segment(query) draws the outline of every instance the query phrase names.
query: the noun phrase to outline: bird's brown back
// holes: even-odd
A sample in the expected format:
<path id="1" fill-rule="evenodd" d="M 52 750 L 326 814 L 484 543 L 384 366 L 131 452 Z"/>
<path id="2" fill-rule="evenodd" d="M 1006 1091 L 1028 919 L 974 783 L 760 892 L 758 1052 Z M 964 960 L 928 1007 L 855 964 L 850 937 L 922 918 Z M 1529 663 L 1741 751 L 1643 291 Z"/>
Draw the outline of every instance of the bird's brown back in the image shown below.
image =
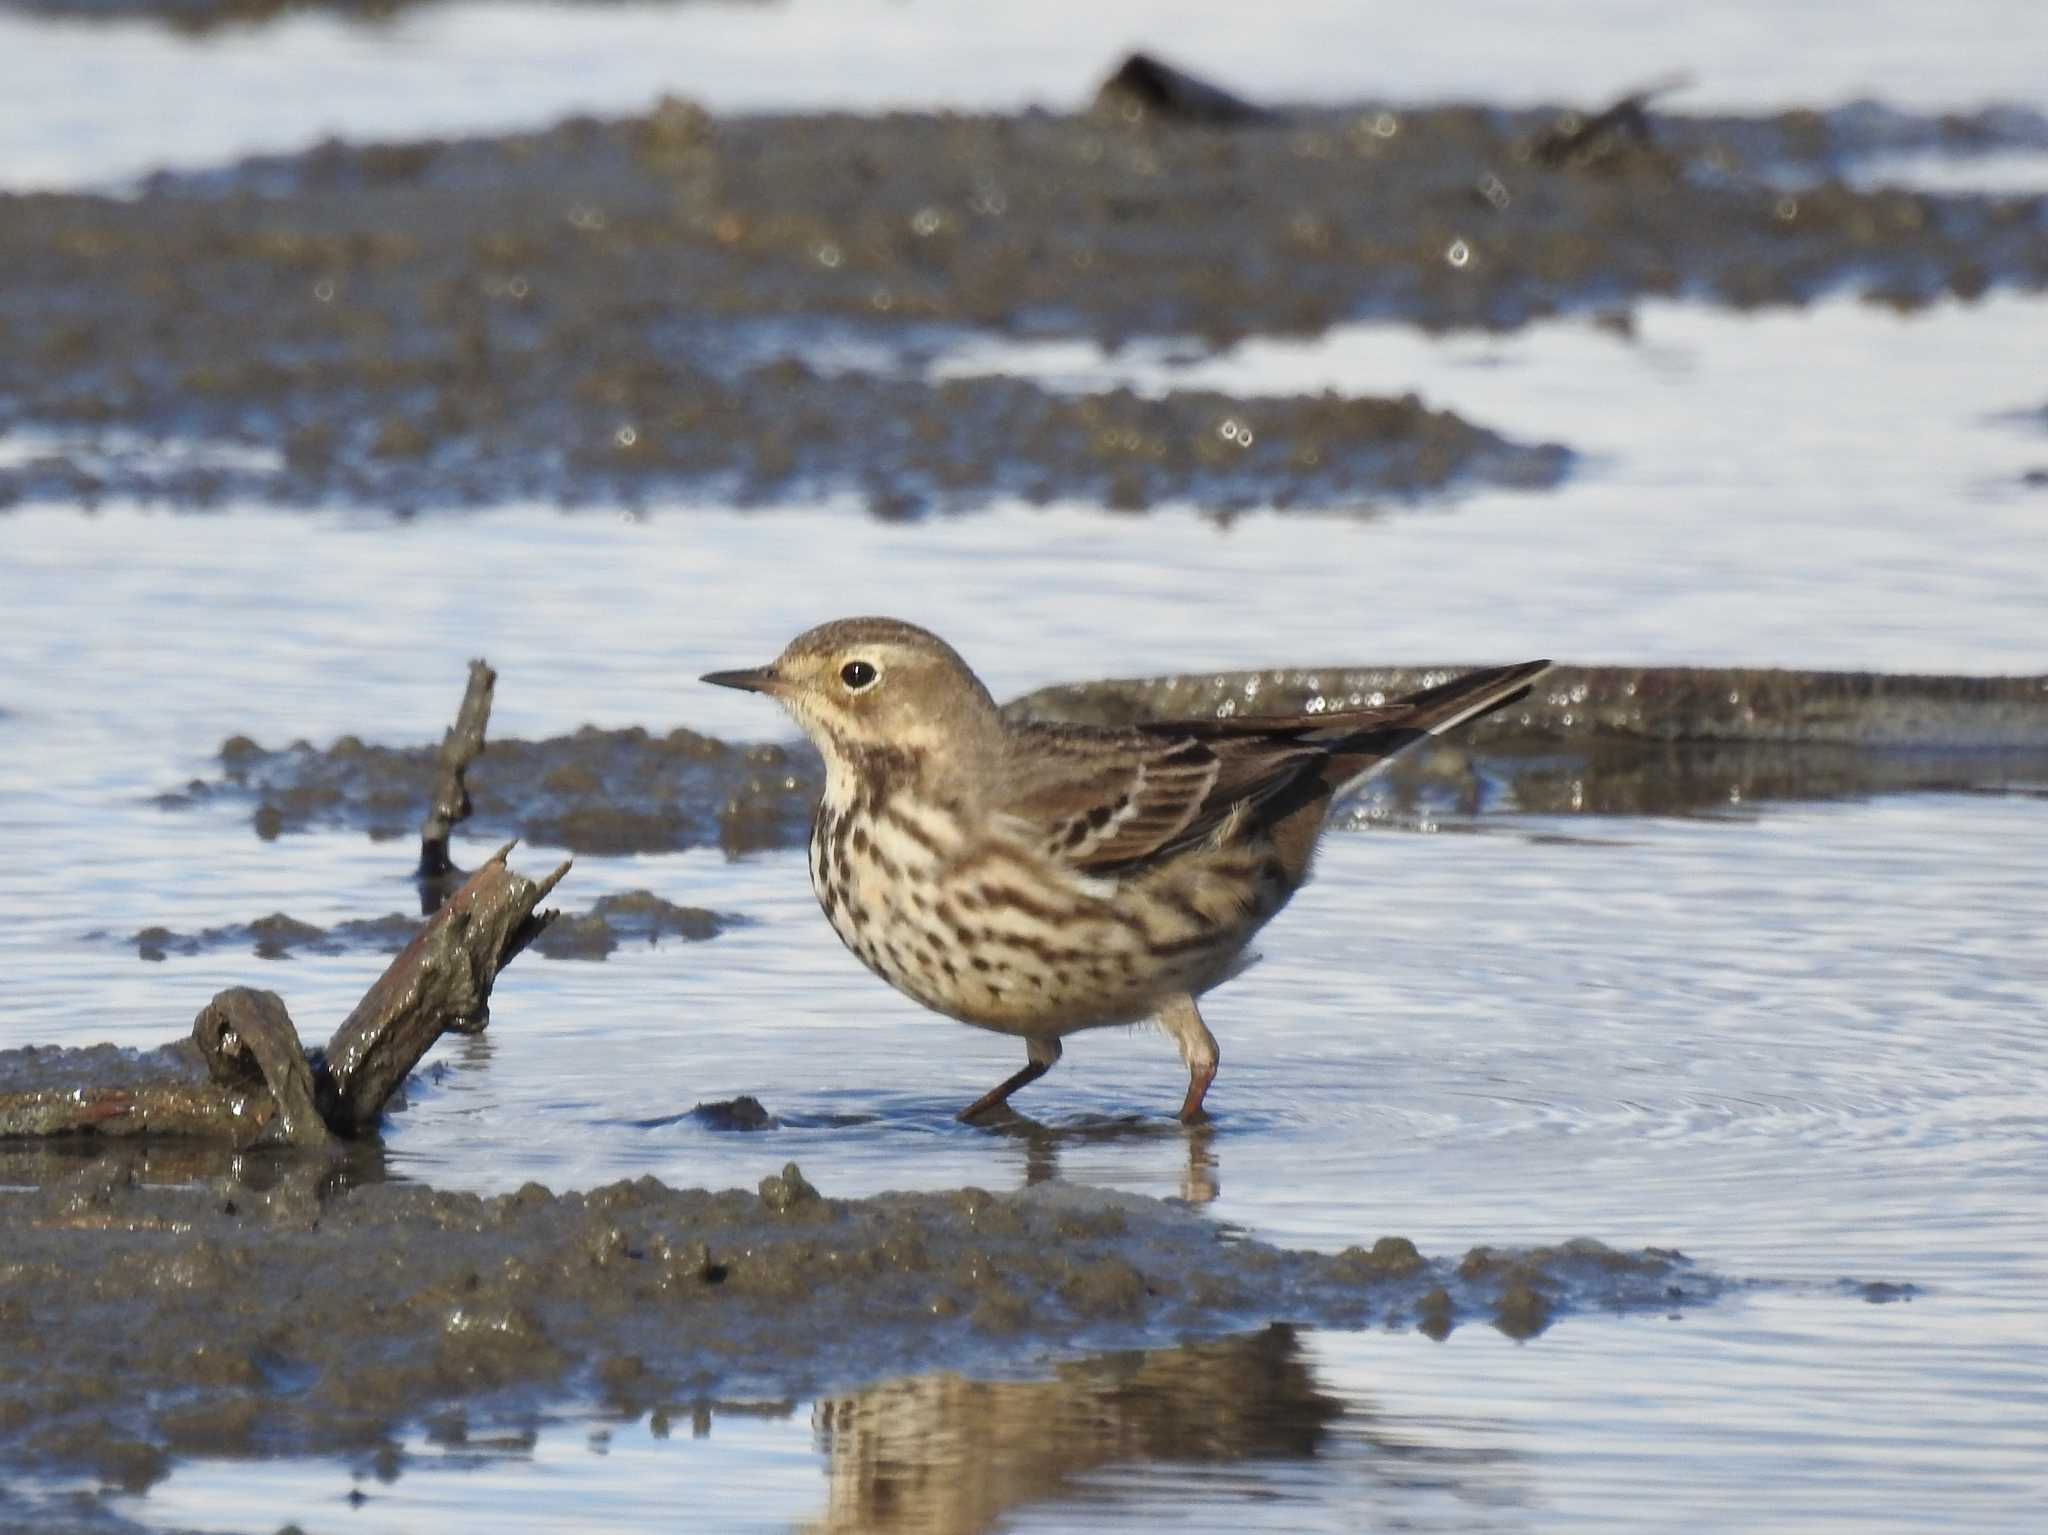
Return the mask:
<path id="1" fill-rule="evenodd" d="M 1049 851 L 1088 873 L 1115 875 L 1133 872 L 1210 836 L 1226 817 L 1239 816 L 1245 830 L 1270 836 L 1291 883 L 1304 877 L 1333 799 L 1407 747 L 1519 700 L 1550 663 L 1539 661 L 1476 671 L 1399 700 L 1364 709 L 1308 714 L 1151 722 L 1123 730 L 1053 725 L 1015 725 L 1011 777 L 999 789 L 995 808 L 1039 828 Z"/>

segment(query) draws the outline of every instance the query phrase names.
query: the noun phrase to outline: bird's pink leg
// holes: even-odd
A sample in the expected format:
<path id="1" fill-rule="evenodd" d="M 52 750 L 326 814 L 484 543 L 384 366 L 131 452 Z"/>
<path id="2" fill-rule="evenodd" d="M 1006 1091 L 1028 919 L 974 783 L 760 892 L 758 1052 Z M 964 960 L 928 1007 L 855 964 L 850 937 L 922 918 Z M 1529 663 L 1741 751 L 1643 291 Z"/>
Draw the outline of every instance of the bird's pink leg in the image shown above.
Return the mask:
<path id="1" fill-rule="evenodd" d="M 1199 1124 L 1207 1119 L 1202 1100 L 1216 1075 L 1220 1059 L 1217 1043 L 1201 1018 L 1192 996 L 1181 996 L 1172 1000 L 1158 1012 L 1159 1022 L 1176 1044 L 1189 1070 L 1190 1079 L 1186 1096 L 1178 1117 L 1185 1124 Z"/>
<path id="2" fill-rule="evenodd" d="M 957 1114 L 955 1119 L 965 1122 L 1001 1105 L 1016 1091 L 1043 1076 L 1061 1057 L 1062 1047 L 1057 1037 L 1027 1039 L 1027 1065 Z"/>

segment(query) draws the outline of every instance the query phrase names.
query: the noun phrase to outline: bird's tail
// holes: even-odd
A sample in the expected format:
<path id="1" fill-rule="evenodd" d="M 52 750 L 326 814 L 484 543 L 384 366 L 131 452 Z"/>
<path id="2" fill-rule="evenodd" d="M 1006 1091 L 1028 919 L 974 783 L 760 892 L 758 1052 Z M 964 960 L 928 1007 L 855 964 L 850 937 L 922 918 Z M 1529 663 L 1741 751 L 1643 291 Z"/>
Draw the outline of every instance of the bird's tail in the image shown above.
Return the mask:
<path id="1" fill-rule="evenodd" d="M 1520 701 L 1552 664 L 1548 659 L 1475 670 L 1377 709 L 1362 711 L 1357 730 L 1343 735 L 1343 715 L 1328 716 L 1329 729 L 1317 732 L 1334 747 L 1327 776 L 1340 796 L 1383 769 L 1401 751 Z"/>

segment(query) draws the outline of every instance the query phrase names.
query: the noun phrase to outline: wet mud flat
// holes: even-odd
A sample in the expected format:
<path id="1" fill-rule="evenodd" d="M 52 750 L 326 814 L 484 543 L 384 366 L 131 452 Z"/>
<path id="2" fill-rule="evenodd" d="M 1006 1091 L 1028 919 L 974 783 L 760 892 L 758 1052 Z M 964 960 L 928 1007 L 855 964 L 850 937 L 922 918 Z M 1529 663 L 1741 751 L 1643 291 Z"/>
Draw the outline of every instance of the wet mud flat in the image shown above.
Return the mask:
<path id="1" fill-rule="evenodd" d="M 601 855 L 675 851 L 714 845 L 735 856 L 757 848 L 795 845 L 808 830 L 810 808 L 823 788 L 822 766 L 808 746 L 728 742 L 681 727 L 659 734 L 637 727 L 612 730 L 588 727 L 542 741 L 496 738 L 467 774 L 472 830 L 491 836 L 509 827 L 524 840 Z M 222 742 L 219 778 L 194 780 L 157 798 L 163 809 L 183 809 L 228 796 L 255 800 L 254 829 L 265 840 L 317 825 L 361 825 L 378 841 L 410 836 L 410 821 L 431 791 L 437 771 L 437 748 L 376 745 L 350 735 L 321 750 L 303 741 L 276 751 L 240 735 Z"/>
<path id="2" fill-rule="evenodd" d="M 1778 670 L 1559 666 L 1520 704 L 1401 758 L 1366 790 L 1368 817 L 1508 808 L 1534 813 L 1679 814 L 1778 799 L 1824 799 L 1889 792 L 2048 788 L 2048 679 L 1896 676 Z M 585 729 L 540 741 L 496 740 L 469 770 L 476 831 L 584 853 L 625 854 L 717 846 L 730 856 L 804 845 L 823 775 L 807 743 L 729 743 L 685 729 Z M 253 830 L 266 839 L 317 828 L 358 828 L 377 838 L 401 836 L 406 812 L 426 798 L 436 772 L 434 747 L 372 745 L 350 735 L 324 749 L 302 742 L 275 749 L 235 736 L 219 750 L 220 773 L 158 796 L 169 812 L 224 803 L 246 805 Z M 1373 704 L 1440 682 L 1468 667 L 1335 666 L 1083 683 L 1040 690 L 1005 706 L 1014 717 L 1104 725 L 1233 714 L 1308 712 Z M 653 911 L 620 936 L 708 935 L 723 918 Z M 246 926 L 221 930 L 222 942 L 290 945 L 291 933 Z M 176 950 L 192 935 L 143 933 L 136 941 Z M 566 944 L 578 929 L 560 924 L 542 943 Z M 314 930 L 296 939 L 310 945 L 347 939 Z"/>
<path id="3" fill-rule="evenodd" d="M 133 945 L 139 958 L 150 961 L 221 951 L 245 950 L 262 960 L 283 960 L 302 954 L 332 955 L 352 952 L 397 953 L 419 932 L 423 920 L 398 911 L 374 918 L 352 918 L 324 927 L 279 911 L 244 922 L 232 922 L 187 933 L 156 925 L 122 936 L 120 941 Z M 600 897 L 585 910 L 562 910 L 530 946 L 535 953 L 547 959 L 600 961 L 627 944 L 656 945 L 671 941 L 706 942 L 743 918 L 672 902 L 644 888 Z M 113 936 L 100 929 L 85 936 L 93 939 Z"/>
<path id="4" fill-rule="evenodd" d="M 528 1419 L 566 1397 L 595 1398 L 625 1413 L 852 1387 L 934 1364 L 997 1375 L 1041 1370 L 1049 1359 L 1244 1331 L 1274 1321 L 1423 1330 L 1437 1337 L 1474 1320 L 1523 1338 L 1578 1310 L 1670 1311 L 1715 1299 L 1728 1286 L 1670 1251 L 1618 1252 L 1590 1240 L 1522 1253 L 1478 1248 L 1458 1258 L 1426 1258 L 1402 1237 L 1381 1238 L 1326 1256 L 1240 1240 L 1178 1205 L 1068 1186 L 832 1200 L 790 1164 L 752 1190 L 673 1189 L 651 1178 L 561 1195 L 534 1184 L 498 1198 L 351 1179 L 347 1165 L 278 1159 L 176 1187 L 152 1182 L 148 1155 L 95 1157 L 64 1171 L 61 1153 L 43 1146 L 37 1187 L 0 1192 L 0 1465 L 45 1476 L 70 1470 L 134 1489 L 165 1475 L 172 1456 L 379 1452 L 405 1424 L 455 1407 L 481 1418 Z"/>
<path id="5" fill-rule="evenodd" d="M 673 100 L 643 117 L 489 139 L 311 151 L 198 176 L 152 178 L 135 198 L 67 194 L 0 197 L 0 426 L 17 439 L 0 470 L 0 502 L 134 495 L 199 506 L 230 497 L 298 506 L 366 499 L 408 510 L 543 495 L 571 505 L 693 495 L 741 504 L 853 494 L 886 517 L 1016 498 L 1082 498 L 1134 510 L 1173 500 L 1224 512 L 1255 505 L 1373 507 L 1470 481 L 1542 488 L 1570 472 L 1570 444 L 1520 442 L 1410 397 L 1062 394 L 1016 378 L 931 379 L 924 363 L 962 336 L 1197 337 L 1219 347 L 1252 333 L 1314 335 L 1340 322 L 1381 316 L 1429 327 L 1513 327 L 1560 312 L 1677 294 L 1737 308 L 1804 303 L 1847 289 L 1908 310 L 1943 297 L 2048 285 L 2048 198 L 1851 187 L 1838 177 L 1859 159 L 1918 145 L 1969 153 L 2048 137 L 2030 113 L 1920 119 L 1872 108 L 1745 119 L 1626 113 L 1360 106 L 1201 120 L 1111 92 L 1081 115 L 723 118 Z"/>

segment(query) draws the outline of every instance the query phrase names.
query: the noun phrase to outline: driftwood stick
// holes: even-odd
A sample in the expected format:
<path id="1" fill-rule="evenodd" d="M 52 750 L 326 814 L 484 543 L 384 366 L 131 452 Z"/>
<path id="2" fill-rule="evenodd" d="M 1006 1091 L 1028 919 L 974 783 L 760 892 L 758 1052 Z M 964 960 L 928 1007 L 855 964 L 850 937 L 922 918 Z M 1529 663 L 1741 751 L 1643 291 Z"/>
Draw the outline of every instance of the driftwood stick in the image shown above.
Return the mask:
<path id="1" fill-rule="evenodd" d="M 483 751 L 497 673 L 481 658 L 470 661 L 467 687 L 454 724 L 445 734 L 438 754 L 436 787 L 421 829 L 421 850 L 417 876 L 427 880 L 441 879 L 454 871 L 448 850 L 452 829 L 470 815 L 472 806 L 465 782 L 466 769 Z"/>
<path id="2" fill-rule="evenodd" d="M 498 971 L 545 929 L 556 915 L 534 909 L 567 871 L 567 861 L 538 883 L 511 871 L 504 860 L 512 845 L 507 843 L 438 909 L 368 992 L 333 1036 L 318 1070 L 316 1084 L 321 1114 L 328 1126 L 344 1136 L 363 1133 L 374 1125 L 386 1101 L 443 1031 L 479 1031 L 488 1020 L 488 998 Z"/>
<path id="3" fill-rule="evenodd" d="M 247 1104 L 247 1113 L 237 1114 L 235 1105 L 247 1103 L 241 1094 L 232 1102 L 214 1083 L 200 1082 L 188 1084 L 154 1084 L 134 1086 L 50 1087 L 0 1094 L 0 1140 L 87 1134 L 103 1136 L 180 1135 L 235 1140 L 237 1128 L 250 1131 L 248 1141 L 256 1140 L 269 1122 L 269 1104 Z"/>
<path id="4" fill-rule="evenodd" d="M 282 998 L 276 992 L 233 987 L 216 995 L 194 1020 L 193 1039 L 206 1061 L 212 1082 L 232 1092 L 267 1094 L 276 1111 L 268 1141 L 300 1146 L 325 1146 L 332 1138 L 316 1104 L 313 1072 Z"/>
<path id="5" fill-rule="evenodd" d="M 460 875 L 447 854 L 451 830 L 472 812 L 465 771 L 483 750 L 496 676 L 483 658 L 472 661 L 463 703 L 439 750 L 436 789 L 423 825 L 419 873 L 428 920 L 365 995 L 320 1054 L 307 1053 L 282 999 L 274 992 L 235 987 L 217 994 L 194 1020 L 190 1045 L 174 1047 L 132 1081 L 38 1081 L 34 1071 L 23 1090 L 0 1093 L 0 1138 L 69 1135 L 186 1135 L 233 1143 L 325 1147 L 373 1128 L 390 1096 L 444 1031 L 480 1032 L 488 1020 L 488 999 L 499 970 L 547 929 L 557 913 L 535 910 L 571 867 L 566 860 L 537 883 L 509 870 L 509 841 L 443 902 L 440 893 Z"/>
<path id="6" fill-rule="evenodd" d="M 571 867 L 567 860 L 537 882 L 515 873 L 505 864 L 509 843 L 463 884 L 377 980 L 319 1057 L 306 1053 L 282 999 L 272 992 L 237 987 L 219 993 L 196 1017 L 190 1041 L 137 1064 L 133 1080 L 106 1082 L 101 1067 L 80 1066 L 70 1081 L 61 1080 L 70 1068 L 32 1072 L 27 1088 L 0 1093 L 0 1139 L 85 1135 L 112 1136 L 177 1135 L 248 1146 L 333 1147 L 337 1137 L 356 1137 L 374 1127 L 387 1100 L 443 1031 L 481 1029 L 488 1016 L 488 997 L 499 971 L 547 928 L 557 914 L 536 909 Z"/>

